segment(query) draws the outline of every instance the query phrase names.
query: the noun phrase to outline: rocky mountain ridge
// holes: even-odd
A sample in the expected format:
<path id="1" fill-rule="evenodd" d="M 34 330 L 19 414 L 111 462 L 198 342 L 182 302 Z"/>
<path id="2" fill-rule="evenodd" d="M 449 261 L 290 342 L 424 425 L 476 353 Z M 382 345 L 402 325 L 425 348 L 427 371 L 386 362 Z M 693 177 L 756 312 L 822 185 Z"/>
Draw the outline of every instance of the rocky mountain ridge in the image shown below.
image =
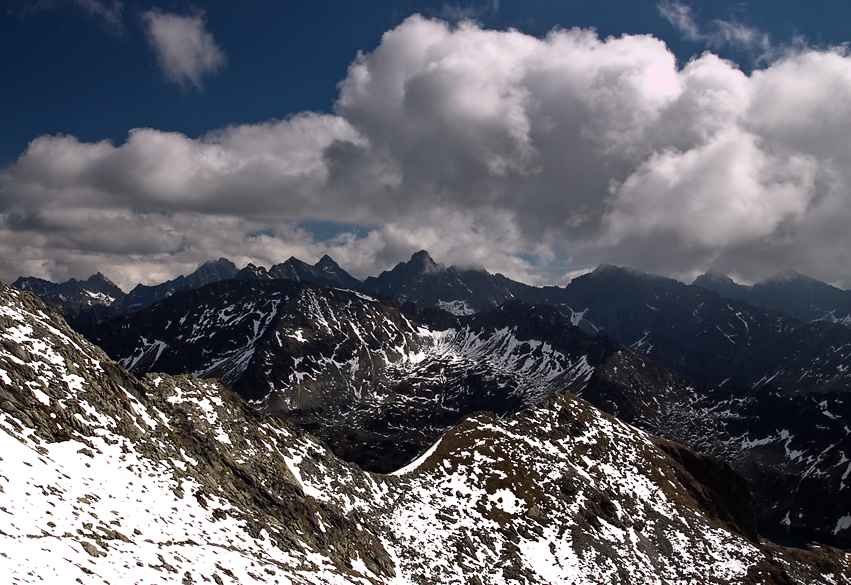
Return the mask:
<path id="1" fill-rule="evenodd" d="M 339 460 L 319 442 L 285 422 L 259 416 L 236 395 L 217 382 L 157 374 L 136 380 L 77 334 L 33 296 L 0 285 L 0 439 L 3 465 L 0 477 L 0 568 L 17 583 L 75 580 L 83 584 L 112 582 L 321 583 L 419 584 L 432 583 L 649 583 L 836 583 L 851 580 L 850 555 L 825 546 L 786 550 L 755 538 L 749 528 L 748 498 L 736 491 L 736 475 L 716 461 L 637 430 L 564 393 L 501 420 L 487 414 L 473 415 L 444 435 L 415 462 L 391 476 L 370 474 Z"/>
<path id="2" fill-rule="evenodd" d="M 805 322 L 824 321 L 840 324 L 851 327 L 851 291 L 842 290 L 791 270 L 785 271 L 750 286 L 738 284 L 719 271 L 710 270 L 696 279 L 693 284 L 714 291 L 726 297 L 742 300 L 754 306 L 776 310 Z"/>
<path id="3" fill-rule="evenodd" d="M 726 298 L 697 286 L 689 286 L 674 280 L 614 266 L 601 266 L 592 273 L 577 278 L 564 290 L 562 310 L 572 315 L 581 314 L 584 323 L 691 377 L 707 381 L 711 384 L 761 388 L 768 385 L 788 393 L 801 393 L 851 390 L 851 328 L 824 322 L 805 323 L 772 310 L 758 308 L 741 301 Z"/>
<path id="4" fill-rule="evenodd" d="M 363 284 L 348 273 L 326 254 L 313 266 L 292 257 L 284 262 L 273 266 L 268 270 L 250 264 L 241 270 L 225 258 L 206 262 L 188 276 L 183 276 L 155 285 L 145 285 L 139 284 L 127 294 L 99 272 L 85 281 L 73 279 L 60 284 L 33 277 L 20 277 L 12 285 L 17 288 L 33 292 L 50 306 L 59 312 L 75 327 L 85 327 L 146 308 L 178 292 L 196 289 L 210 283 L 231 279 L 256 280 L 283 279 L 318 283 L 327 286 L 358 289 Z"/>

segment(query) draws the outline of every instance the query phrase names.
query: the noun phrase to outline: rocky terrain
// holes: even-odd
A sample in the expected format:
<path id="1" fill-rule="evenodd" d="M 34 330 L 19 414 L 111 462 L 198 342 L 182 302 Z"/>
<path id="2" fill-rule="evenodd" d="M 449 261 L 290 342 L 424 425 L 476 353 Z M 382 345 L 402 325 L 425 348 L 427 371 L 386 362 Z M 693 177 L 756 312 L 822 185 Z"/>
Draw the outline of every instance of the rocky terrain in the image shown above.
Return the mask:
<path id="1" fill-rule="evenodd" d="M 601 413 L 571 394 L 559 394 L 502 419 L 486 413 L 467 417 L 410 465 L 390 476 L 371 474 L 338 460 L 324 445 L 284 421 L 260 417 L 241 398 L 216 382 L 158 374 L 136 379 L 79 336 L 32 295 L 0 286 L 0 434 L 2 462 L 0 477 L 0 569 L 14 584 L 53 581 L 89 583 L 133 582 L 232 583 L 623 583 L 837 583 L 851 580 L 849 554 L 823 546 L 786 550 L 759 539 L 754 532 L 752 501 L 740 478 L 723 463 L 643 432 Z"/>
<path id="2" fill-rule="evenodd" d="M 379 276 L 367 278 L 363 284 L 363 290 L 424 306 L 433 306 L 442 308 L 457 315 L 465 315 L 493 308 L 513 298 L 534 302 L 549 302 L 551 293 L 557 294 L 557 287 L 533 287 L 507 278 L 500 274 L 491 274 L 481 268 L 460 268 L 436 263 L 426 251 L 414 253 L 409 262 L 402 262 L 389 271 L 382 272 Z"/>
<path id="3" fill-rule="evenodd" d="M 538 402 L 555 391 L 581 387 L 611 343 L 585 336 L 550 308 L 530 313 L 526 305 L 507 306 L 494 313 L 460 319 L 448 313 L 376 299 L 360 293 L 283 280 L 257 281 L 223 281 L 170 298 L 152 308 L 112 321 L 89 333 L 89 338 L 108 350 L 109 354 L 136 375 L 156 371 L 218 378 L 229 384 L 263 413 L 282 415 L 323 438 L 341 455 L 371 470 L 389 471 L 403 465 L 466 414 L 485 409 L 501 416 Z"/>
<path id="4" fill-rule="evenodd" d="M 325 255 L 314 265 L 310 265 L 294 257 L 290 257 L 287 261 L 272 266 L 268 271 L 264 268 L 250 264 L 236 275 L 237 279 L 254 280 L 269 280 L 282 279 L 300 282 L 311 282 L 330 287 L 356 290 L 363 288 L 363 283 L 346 272 L 329 255 Z"/>
<path id="5" fill-rule="evenodd" d="M 235 274 L 241 283 L 220 281 L 207 290 L 194 286 L 163 303 L 104 324 L 75 322 L 75 326 L 135 373 L 162 371 L 223 379 L 263 413 L 282 416 L 321 437 L 337 455 L 373 471 L 390 471 L 404 464 L 467 414 L 483 409 L 504 416 L 558 391 L 571 391 L 632 424 L 723 458 L 744 475 L 757 497 L 759 519 L 775 524 L 816 530 L 827 537 L 851 537 L 851 491 L 847 489 L 849 412 L 843 395 L 848 391 L 851 338 L 848 328 L 824 321 L 809 323 L 701 288 L 628 269 L 604 266 L 564 287 L 530 287 L 480 269 L 441 266 L 422 251 L 392 270 L 360 284 L 326 256 L 313 267 L 293 258 L 268 270 L 251 265 Z M 204 266 L 181 282 L 195 284 L 230 274 L 226 260 Z M 516 299 L 543 301 L 562 313 L 523 306 Z M 794 277 L 770 279 L 775 288 L 798 282 L 824 289 Z M 370 288 L 381 292 L 343 292 L 340 288 Z M 333 291 L 304 284 L 317 281 L 334 286 Z M 512 308 L 493 312 L 495 304 L 508 301 Z M 599 336 L 600 332 L 628 346 L 630 350 Z M 596 337 L 583 338 L 573 324 Z"/>
<path id="6" fill-rule="evenodd" d="M 155 371 L 219 378 L 227 382 L 261 412 L 285 418 L 322 438 L 337 455 L 368 470 L 386 472 L 399 468 L 466 415 L 485 410 L 502 417 L 540 402 L 553 393 L 570 391 L 631 424 L 723 458 L 745 476 L 757 497 L 759 518 L 772 523 L 814 529 L 828 536 L 851 536 L 848 427 L 851 415 L 841 393 L 787 395 L 767 386 L 749 389 L 732 386 L 716 387 L 690 379 L 605 336 L 586 334 L 553 307 L 511 301 L 494 310 L 458 317 L 441 310 L 373 298 L 362 293 L 282 280 L 262 281 L 225 281 L 172 297 L 159 304 L 102 326 L 89 338 L 109 350 L 111 356 L 139 376 Z"/>

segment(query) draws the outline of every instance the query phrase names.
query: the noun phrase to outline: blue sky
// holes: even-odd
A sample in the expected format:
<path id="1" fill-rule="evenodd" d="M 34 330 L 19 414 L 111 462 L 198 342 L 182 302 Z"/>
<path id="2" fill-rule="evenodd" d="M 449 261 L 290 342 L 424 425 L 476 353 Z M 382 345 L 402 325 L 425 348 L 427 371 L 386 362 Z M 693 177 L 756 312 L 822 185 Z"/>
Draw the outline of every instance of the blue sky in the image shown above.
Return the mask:
<path id="1" fill-rule="evenodd" d="M 0 26 L 3 59 L 0 117 L 0 278 L 7 282 L 24 273 L 60 280 L 102 271 L 125 287 L 170 278 L 219 255 L 267 265 L 295 255 L 311 262 L 328 252 L 359 277 L 376 273 L 424 247 L 443 263 L 476 264 L 534 283 L 560 282 L 601 262 L 625 264 L 686 279 L 713 266 L 749 282 L 789 267 L 844 286 L 850 285 L 851 250 L 837 223 L 848 206 L 835 134 L 850 117 L 833 99 L 848 88 L 831 73 L 848 61 L 842 46 L 851 39 L 851 9 L 847 2 L 750 1 L 746 2 L 501 1 L 479 4 L 396 2 L 120 2 L 105 0 L 7 0 Z M 378 79 L 407 73 L 402 115 L 373 107 L 384 97 L 351 73 L 356 69 Z M 802 137 L 782 119 L 802 108 L 837 116 L 824 130 Z M 800 71 L 816 72 L 803 82 L 815 88 L 798 103 L 771 103 L 769 90 L 800 79 Z M 558 61 L 557 43 L 546 35 L 558 27 L 577 60 L 590 59 L 581 73 Z M 718 176 L 710 165 L 752 161 L 701 197 L 690 195 Z M 605 103 L 638 74 L 661 86 Z M 707 51 L 729 61 L 717 65 L 704 58 L 702 73 L 686 78 L 687 63 Z M 440 57 L 435 77 L 409 50 L 427 47 Z M 567 31 L 577 26 L 601 45 L 587 53 Z M 468 103 L 480 90 L 494 117 L 485 121 Z M 289 174 L 263 167 L 264 156 L 295 164 Z M 580 93 L 577 77 L 591 71 L 596 94 Z M 765 105 L 732 113 L 731 102 L 761 99 Z M 665 137 L 635 122 L 658 115 Z M 444 122 L 445 112 L 456 114 L 443 136 L 425 131 Z M 483 61 L 484 73 L 468 62 L 463 71 L 451 64 L 472 56 Z M 490 53 L 474 54 L 493 39 L 489 32 L 505 33 Z M 637 42 L 607 43 L 606 38 L 645 34 Z M 693 80 L 714 74 L 711 91 Z M 616 127 L 602 123 L 622 117 L 634 122 Z M 211 174 L 228 189 L 203 184 Z M 524 60 L 513 60 L 512 51 L 529 51 Z M 361 67 L 349 70 L 361 51 Z M 575 131 L 575 141 L 556 139 Z"/>
<path id="2" fill-rule="evenodd" d="M 48 2 L 7 0 L 0 33 L 3 90 L 0 94 L 0 162 L 12 162 L 36 135 L 66 133 L 87 140 L 123 141 L 132 127 L 152 127 L 196 136 L 225 125 L 256 122 L 309 110 L 330 112 L 337 94 L 336 88 L 358 50 L 368 52 L 379 44 L 382 34 L 415 13 L 441 18 L 470 14 L 490 28 L 513 28 L 541 37 L 555 27 L 595 27 L 601 36 L 648 33 L 664 40 L 682 61 L 708 48 L 705 41 L 689 41 L 662 16 L 655 2 L 530 0 L 478 5 L 384 1 L 246 2 L 237 7 L 231 2 L 143 2 L 122 4 L 120 28 L 72 0 Z M 714 19 L 734 20 L 770 34 L 775 43 L 791 44 L 797 35 L 814 44 L 839 44 L 851 40 L 851 5 L 840 0 L 814 2 L 770 1 L 692 3 L 695 19 L 706 26 Z M 203 90 L 186 90 L 163 79 L 146 40 L 140 14 L 153 8 L 185 15 L 203 9 L 207 26 L 227 56 L 227 66 L 204 80 Z M 753 52 L 731 45 L 711 48 L 747 68 L 753 67 Z"/>

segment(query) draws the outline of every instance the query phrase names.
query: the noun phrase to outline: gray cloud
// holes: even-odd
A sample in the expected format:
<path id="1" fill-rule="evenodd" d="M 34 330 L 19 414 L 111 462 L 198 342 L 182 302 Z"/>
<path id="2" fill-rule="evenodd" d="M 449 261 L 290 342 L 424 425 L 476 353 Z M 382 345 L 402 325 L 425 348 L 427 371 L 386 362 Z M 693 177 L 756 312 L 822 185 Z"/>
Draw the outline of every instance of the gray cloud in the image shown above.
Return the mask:
<path id="1" fill-rule="evenodd" d="M 467 21 L 455 26 L 414 16 L 383 36 L 381 46 L 356 58 L 341 83 L 334 114 L 303 113 L 287 119 L 224 128 L 196 139 L 153 129 L 134 129 L 123 144 L 84 143 L 71 136 L 37 137 L 15 163 L 0 174 L 0 253 L 7 259 L 0 272 L 5 280 L 24 273 L 57 278 L 95 266 L 126 286 L 171 277 L 217 256 L 269 265 L 293 255 L 314 261 L 327 252 L 358 276 L 374 274 L 424 247 L 445 264 L 479 265 L 531 283 L 560 282 L 603 260 L 688 279 L 712 265 L 749 281 L 789 267 L 835 283 L 849 285 L 851 148 L 846 140 L 851 124 L 851 59 L 843 49 L 790 51 L 750 75 L 708 52 L 680 68 L 662 41 L 645 35 L 600 40 L 592 30 L 555 30 L 542 40 L 514 31 L 491 31 Z M 363 226 L 320 241 L 299 225 L 316 221 Z"/>
<path id="2" fill-rule="evenodd" d="M 167 80 L 185 87 L 191 85 L 201 90 L 203 77 L 217 72 L 226 62 L 225 54 L 217 44 L 212 35 L 206 28 L 204 13 L 198 10 L 189 15 L 182 15 L 167 13 L 155 9 L 142 13 L 142 19 L 150 46 L 154 51 L 163 74 Z M 92 3 L 97 4 L 96 0 L 78 0 Z"/>

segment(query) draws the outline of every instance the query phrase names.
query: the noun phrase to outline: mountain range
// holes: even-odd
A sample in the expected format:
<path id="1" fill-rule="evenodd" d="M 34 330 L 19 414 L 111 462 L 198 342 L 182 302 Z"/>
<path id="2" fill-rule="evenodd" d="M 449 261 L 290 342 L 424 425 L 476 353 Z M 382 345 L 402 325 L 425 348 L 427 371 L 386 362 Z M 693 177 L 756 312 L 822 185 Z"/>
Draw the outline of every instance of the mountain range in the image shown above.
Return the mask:
<path id="1" fill-rule="evenodd" d="M 847 427 L 851 415 L 840 391 L 784 393 L 769 385 L 720 387 L 694 380 L 605 335 L 588 335 L 553 307 L 513 300 L 491 310 L 463 316 L 390 299 L 381 300 L 361 293 L 284 280 L 258 281 L 230 280 L 176 295 L 146 309 L 88 330 L 87 337 L 135 375 L 158 372 L 222 379 L 262 413 L 287 419 L 324 440 L 337 455 L 370 471 L 385 472 L 396 470 L 468 414 L 484 409 L 499 416 L 536 404 L 555 392 L 571 392 L 625 421 L 725 459 L 746 477 L 757 496 L 761 520 L 808 528 L 827 534 L 851 537 L 851 490 L 847 490 L 849 441 Z M 847 328 L 833 325 L 841 333 L 851 336 Z"/>
<path id="2" fill-rule="evenodd" d="M 293 259 L 267 270 L 250 265 L 227 279 L 173 293 L 162 302 L 100 322 L 77 323 L 78 329 L 136 375 L 158 372 L 222 379 L 263 414 L 286 418 L 319 437 L 339 456 L 372 471 L 386 472 L 400 467 L 467 415 L 483 410 L 502 416 L 536 404 L 555 392 L 572 392 L 625 421 L 723 459 L 743 474 L 756 496 L 761 521 L 816 530 L 825 535 L 851 536 L 851 499 L 847 498 L 849 413 L 843 398 L 849 387 L 848 369 L 851 334 L 849 328 L 822 320 L 807 322 L 693 285 L 633 270 L 605 265 L 563 287 L 532 287 L 480 269 L 445 268 L 420 251 L 409 261 L 360 284 L 326 256 L 313 267 Z M 205 264 L 207 274 L 227 273 L 228 261 Z"/>
<path id="3" fill-rule="evenodd" d="M 136 378 L 79 335 L 33 295 L 0 285 L 0 452 L 0 531 L 2 572 L 15 583 L 57 582 L 104 583 L 129 582 L 342 584 L 505 583 L 795 583 L 832 584 L 851 581 L 851 555 L 823 545 L 786 549 L 756 536 L 752 500 L 740 477 L 721 461 L 634 428 L 565 392 L 499 417 L 484 412 L 466 416 L 410 464 L 391 475 L 371 474 L 338 459 L 323 443 L 277 417 L 264 417 L 219 381 L 158 374 Z"/>
<path id="4" fill-rule="evenodd" d="M 425 250 L 414 254 L 408 262 L 401 262 L 393 269 L 361 281 L 349 274 L 326 254 L 313 266 L 293 257 L 268 269 L 250 264 L 241 269 L 225 258 L 204 263 L 194 273 L 152 286 L 139 284 L 128 294 L 99 273 L 84 281 L 72 279 L 59 284 L 35 277 L 20 277 L 12 284 L 17 288 L 34 292 L 73 323 L 79 312 L 97 306 L 113 308 L 111 312 L 102 312 L 86 319 L 84 323 L 97 322 L 119 314 L 126 314 L 149 306 L 177 292 L 193 289 L 213 282 L 235 278 L 259 280 L 283 279 L 321 284 L 332 287 L 366 291 L 426 306 L 439 306 L 456 314 L 467 314 L 491 308 L 513 298 L 561 306 L 563 311 L 568 310 L 571 297 L 563 292 L 571 287 L 536 287 L 509 279 L 500 274 L 491 274 L 482 268 L 447 267 L 434 261 Z M 693 286 L 717 292 L 723 297 L 741 300 L 755 307 L 774 310 L 804 322 L 825 321 L 851 326 L 851 291 L 844 291 L 791 270 L 785 271 L 752 286 L 741 285 L 716 270 L 711 270 L 695 279 Z M 614 268 L 602 264 L 597 271 Z M 573 317 L 581 321 L 581 314 L 574 312 Z M 593 326 L 585 322 L 586 329 Z"/>
<path id="5" fill-rule="evenodd" d="M 706 290 L 704 277 L 691 287 L 677 281 L 625 268 L 604 265 L 562 287 L 533 287 L 478 269 L 447 268 L 434 262 L 426 252 L 418 252 L 411 260 L 360 284 L 327 256 L 312 267 L 293 258 L 268 270 L 250 265 L 240 271 L 225 259 L 203 265 L 195 274 L 153 287 L 138 286 L 124 298 L 85 288 L 91 280 L 100 286 L 105 279 L 99 276 L 57 285 L 43 281 L 19 279 L 20 288 L 32 290 L 65 315 L 71 325 L 84 332 L 102 322 L 143 308 L 179 290 L 193 290 L 202 284 L 223 280 L 228 275 L 237 280 L 288 280 L 349 289 L 426 306 L 443 308 L 457 315 L 467 315 L 493 307 L 512 299 L 551 305 L 588 333 L 601 332 L 688 376 L 715 385 L 750 387 L 769 386 L 790 394 L 851 389 L 851 328 L 839 326 L 839 319 L 808 321 Z M 88 304 L 82 307 L 79 300 L 69 309 L 69 288 L 86 289 L 77 295 Z M 800 289 L 785 287 L 790 304 Z M 114 299 L 109 306 L 96 304 L 95 299 Z"/>

